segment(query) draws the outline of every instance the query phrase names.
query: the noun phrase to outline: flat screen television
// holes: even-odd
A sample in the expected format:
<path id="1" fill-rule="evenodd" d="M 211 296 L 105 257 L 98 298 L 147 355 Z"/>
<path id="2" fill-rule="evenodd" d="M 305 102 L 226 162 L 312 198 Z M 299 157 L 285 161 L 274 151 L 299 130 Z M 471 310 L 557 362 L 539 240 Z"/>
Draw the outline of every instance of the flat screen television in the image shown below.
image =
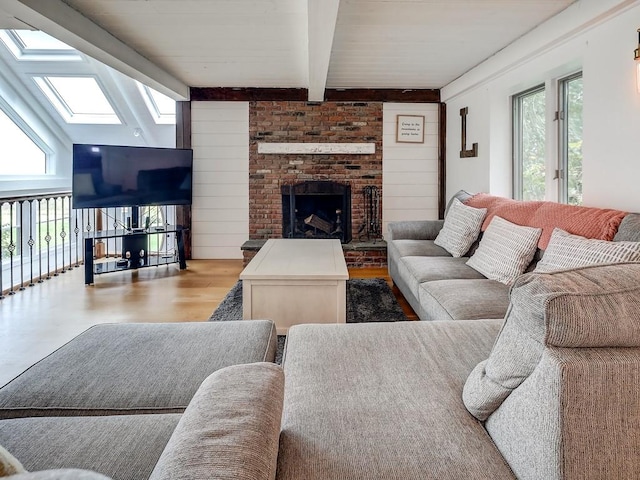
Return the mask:
<path id="1" fill-rule="evenodd" d="M 192 203 L 192 182 L 193 150 L 186 149 L 78 144 L 73 144 L 72 194 L 73 208 L 99 208 L 156 205 L 188 205 Z"/>

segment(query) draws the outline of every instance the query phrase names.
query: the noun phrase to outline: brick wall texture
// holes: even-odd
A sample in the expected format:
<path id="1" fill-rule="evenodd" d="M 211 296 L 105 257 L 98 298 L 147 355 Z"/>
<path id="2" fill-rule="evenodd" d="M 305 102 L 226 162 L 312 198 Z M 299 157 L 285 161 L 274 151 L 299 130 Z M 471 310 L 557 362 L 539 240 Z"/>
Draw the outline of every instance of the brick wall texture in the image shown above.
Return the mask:
<path id="1" fill-rule="evenodd" d="M 352 236 L 354 240 L 358 238 L 358 231 L 364 221 L 364 201 L 362 193 L 364 186 L 375 185 L 382 191 L 382 102 L 325 102 L 321 103 L 256 101 L 250 103 L 249 114 L 250 142 L 249 165 L 249 239 L 282 238 L 282 209 L 281 186 L 313 180 L 328 180 L 351 185 L 352 199 Z M 375 154 L 359 155 L 340 155 L 258 154 L 258 142 L 297 143 L 376 143 Z"/>

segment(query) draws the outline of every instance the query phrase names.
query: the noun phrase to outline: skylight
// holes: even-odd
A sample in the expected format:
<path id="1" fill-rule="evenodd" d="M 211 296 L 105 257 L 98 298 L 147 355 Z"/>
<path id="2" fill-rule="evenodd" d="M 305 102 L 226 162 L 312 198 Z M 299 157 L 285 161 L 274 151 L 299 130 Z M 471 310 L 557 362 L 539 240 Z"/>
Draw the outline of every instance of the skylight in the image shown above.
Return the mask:
<path id="1" fill-rule="evenodd" d="M 34 61 L 60 61 L 81 60 L 82 58 L 77 50 L 41 31 L 21 30 L 0 30 L 0 39 L 14 56 L 17 60 Z"/>
<path id="2" fill-rule="evenodd" d="M 33 77 L 35 81 L 47 98 L 67 123 L 76 124 L 118 124 L 122 123 L 97 81 L 94 77 L 86 76 L 62 77 L 48 76 L 44 77 Z"/>
<path id="3" fill-rule="evenodd" d="M 169 97 L 139 82 L 136 82 L 139 90 L 152 117 L 156 124 L 176 124 L 176 119 L 175 113 L 176 109 L 176 102 Z"/>

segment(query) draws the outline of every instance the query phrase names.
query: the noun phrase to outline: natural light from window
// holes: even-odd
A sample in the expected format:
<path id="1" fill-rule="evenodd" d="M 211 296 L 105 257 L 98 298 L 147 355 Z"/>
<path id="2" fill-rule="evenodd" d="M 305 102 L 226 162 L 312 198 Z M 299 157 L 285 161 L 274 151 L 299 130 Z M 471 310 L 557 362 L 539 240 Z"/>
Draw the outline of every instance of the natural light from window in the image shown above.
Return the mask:
<path id="1" fill-rule="evenodd" d="M 100 86 L 94 77 L 79 76 L 71 77 L 58 77 L 48 76 L 46 77 L 33 77 L 36 83 L 48 99 L 67 123 L 80 124 L 121 124 L 121 122 Z"/>
<path id="2" fill-rule="evenodd" d="M 4 111 L 0 109 L 0 175 L 41 175 L 46 173 L 46 155 L 34 142 Z"/>
<path id="3" fill-rule="evenodd" d="M 175 114 L 176 108 L 176 102 L 169 97 L 139 82 L 136 82 L 139 90 L 152 117 L 156 124 L 175 124 L 176 120 Z"/>
<path id="4" fill-rule="evenodd" d="M 515 176 L 514 181 L 515 187 L 514 192 L 517 198 L 524 200 L 546 200 L 546 162 L 545 158 L 546 138 L 546 119 L 545 114 L 546 94 L 544 85 L 514 96 L 514 170 Z"/>
<path id="5" fill-rule="evenodd" d="M 79 52 L 70 46 L 41 31 L 23 30 L 0 30 L 0 39 L 12 53 L 16 59 L 30 61 L 57 61 L 82 60 Z"/>

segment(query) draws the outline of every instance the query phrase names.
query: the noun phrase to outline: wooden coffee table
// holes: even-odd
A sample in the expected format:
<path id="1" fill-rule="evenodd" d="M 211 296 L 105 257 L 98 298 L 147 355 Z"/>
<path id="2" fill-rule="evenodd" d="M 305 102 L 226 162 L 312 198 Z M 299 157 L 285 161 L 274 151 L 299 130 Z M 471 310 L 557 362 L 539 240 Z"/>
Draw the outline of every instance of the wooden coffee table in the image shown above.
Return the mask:
<path id="1" fill-rule="evenodd" d="M 278 334 L 286 334 L 290 326 L 306 323 L 344 323 L 346 319 L 346 281 L 349 277 L 340 240 L 310 239 L 269 239 L 241 273 L 240 278 L 243 282 L 243 319 L 270 319 L 275 322 Z"/>

